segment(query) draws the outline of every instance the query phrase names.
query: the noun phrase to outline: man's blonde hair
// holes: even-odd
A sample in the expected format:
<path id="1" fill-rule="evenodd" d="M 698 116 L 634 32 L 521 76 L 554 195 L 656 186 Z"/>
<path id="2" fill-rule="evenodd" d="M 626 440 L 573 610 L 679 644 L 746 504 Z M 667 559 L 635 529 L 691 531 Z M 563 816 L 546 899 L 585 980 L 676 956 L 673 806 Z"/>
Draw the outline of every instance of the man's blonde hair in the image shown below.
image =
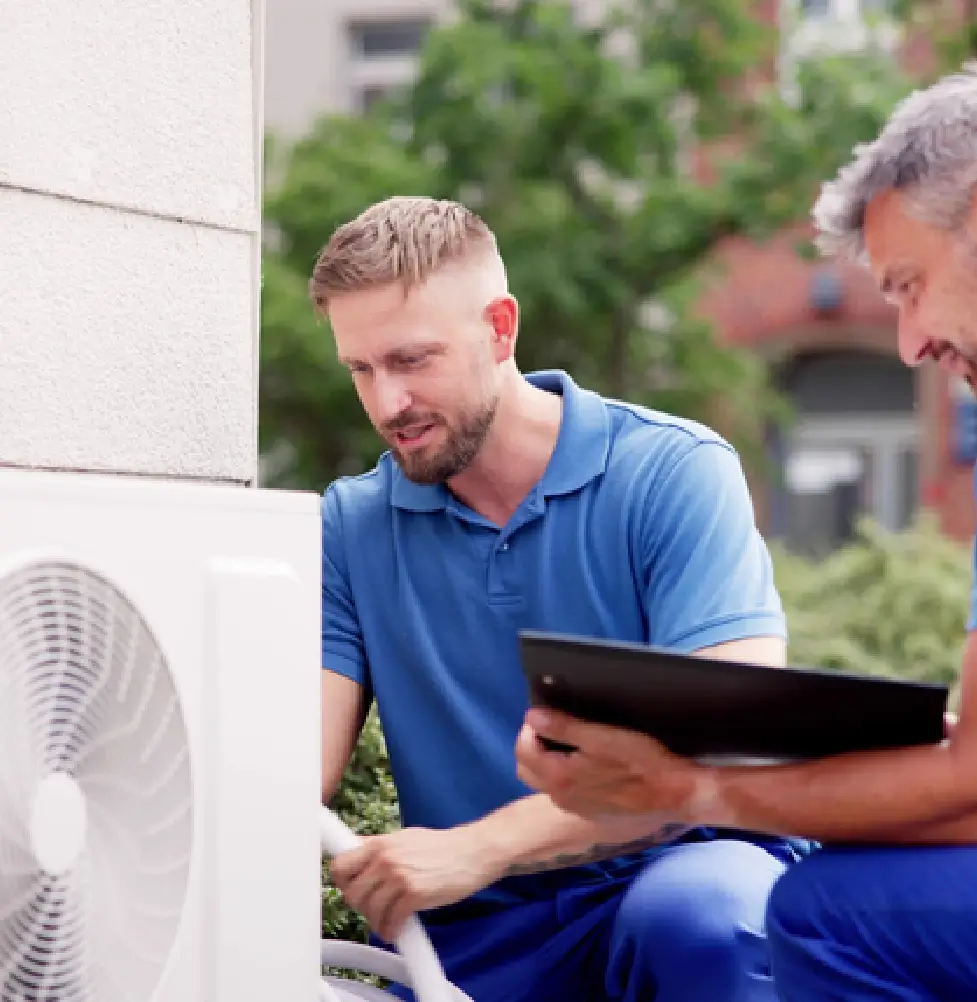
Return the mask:
<path id="1" fill-rule="evenodd" d="M 445 265 L 478 255 L 499 257 L 494 233 L 475 212 L 456 202 L 425 197 L 395 196 L 375 204 L 336 230 L 317 258 L 309 285 L 310 296 L 317 310 L 324 314 L 332 297 L 345 293 L 362 291 L 400 282 L 406 293 Z"/>

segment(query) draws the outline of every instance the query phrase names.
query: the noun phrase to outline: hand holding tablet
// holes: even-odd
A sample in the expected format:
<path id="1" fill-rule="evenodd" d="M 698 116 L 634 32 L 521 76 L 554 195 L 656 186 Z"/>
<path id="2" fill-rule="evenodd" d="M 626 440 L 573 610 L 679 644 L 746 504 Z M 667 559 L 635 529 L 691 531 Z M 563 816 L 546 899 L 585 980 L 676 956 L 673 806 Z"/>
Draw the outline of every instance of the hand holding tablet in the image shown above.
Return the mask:
<path id="1" fill-rule="evenodd" d="M 779 668 L 701 658 L 642 645 L 524 631 L 520 633 L 523 666 L 535 705 L 553 708 L 584 720 L 640 731 L 655 738 L 675 754 L 712 762 L 778 762 L 810 759 L 848 752 L 938 743 L 944 739 L 948 689 L 944 685 L 893 678 L 796 667 Z"/>

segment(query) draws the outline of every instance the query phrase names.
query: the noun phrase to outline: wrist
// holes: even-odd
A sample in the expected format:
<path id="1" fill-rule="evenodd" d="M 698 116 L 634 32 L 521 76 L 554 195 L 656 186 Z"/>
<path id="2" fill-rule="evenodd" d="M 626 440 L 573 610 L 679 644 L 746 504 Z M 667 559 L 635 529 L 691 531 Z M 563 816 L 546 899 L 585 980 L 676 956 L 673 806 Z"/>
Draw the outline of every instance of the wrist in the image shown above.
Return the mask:
<path id="1" fill-rule="evenodd" d="M 708 826 L 725 827 L 729 826 L 729 820 L 726 815 L 719 770 L 714 767 L 696 765 L 691 774 L 689 788 L 683 809 L 684 819 L 695 826 Z"/>
<path id="2" fill-rule="evenodd" d="M 453 831 L 458 840 L 460 853 L 466 858 L 473 874 L 483 888 L 490 885 L 503 877 L 511 864 L 514 850 L 504 831 L 494 823 L 490 816 L 460 826 Z"/>

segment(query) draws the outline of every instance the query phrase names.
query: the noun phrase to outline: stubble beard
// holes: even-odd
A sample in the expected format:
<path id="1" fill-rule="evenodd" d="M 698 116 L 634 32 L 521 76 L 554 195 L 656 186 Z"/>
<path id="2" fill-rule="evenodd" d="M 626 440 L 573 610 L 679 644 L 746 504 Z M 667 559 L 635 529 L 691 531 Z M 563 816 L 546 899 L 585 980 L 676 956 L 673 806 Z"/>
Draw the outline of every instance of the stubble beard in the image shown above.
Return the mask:
<path id="1" fill-rule="evenodd" d="M 963 234 L 962 247 L 965 259 L 963 273 L 967 278 L 966 290 L 964 298 L 968 305 L 967 318 L 960 326 L 959 335 L 959 343 L 968 345 L 966 350 L 960 352 L 967 363 L 967 372 L 963 377 L 973 393 L 977 394 L 977 339 L 977 300 L 977 248 L 977 242 L 966 229 Z"/>
<path id="2" fill-rule="evenodd" d="M 395 446 L 391 446 L 391 451 L 405 476 L 414 483 L 427 486 L 440 484 L 461 473 L 470 466 L 483 446 L 494 421 L 500 400 L 495 396 L 481 405 L 475 412 L 465 416 L 455 428 L 448 427 L 446 441 L 436 452 L 403 452 Z"/>

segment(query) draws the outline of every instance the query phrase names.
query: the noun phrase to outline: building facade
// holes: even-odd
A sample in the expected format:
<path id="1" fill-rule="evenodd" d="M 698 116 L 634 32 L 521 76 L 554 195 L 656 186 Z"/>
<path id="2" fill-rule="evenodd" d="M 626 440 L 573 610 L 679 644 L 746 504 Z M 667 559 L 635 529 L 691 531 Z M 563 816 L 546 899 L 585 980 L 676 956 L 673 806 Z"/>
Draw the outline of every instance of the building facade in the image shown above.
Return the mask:
<path id="1" fill-rule="evenodd" d="M 770 435 L 767 468 L 757 471 L 752 485 L 760 523 L 769 537 L 784 539 L 796 549 L 819 555 L 849 537 L 856 517 L 865 512 L 893 530 L 908 526 L 922 506 L 936 511 L 946 532 L 962 540 L 971 537 L 977 517 L 972 488 L 977 441 L 977 410 L 972 397 L 931 367 L 913 371 L 901 364 L 896 351 L 895 318 L 862 268 L 800 259 L 794 249 L 800 229 L 762 247 L 734 239 L 719 249 L 724 278 L 708 291 L 702 306 L 723 338 L 761 353 L 770 363 L 781 388 L 793 405 L 796 418 L 787 431 Z M 298 135 L 323 111 L 360 113 L 387 90 L 409 83 L 427 28 L 452 17 L 450 0 L 279 0 L 268 9 L 266 32 L 266 120 L 269 128 L 285 136 Z M 897 49 L 915 63 L 926 54 L 885 23 L 885 0 L 759 0 L 759 15 L 782 26 L 777 73 L 788 88 L 793 62 L 828 48 L 854 50 L 871 40 Z M 602 0 L 574 0 L 584 18 Z"/>

